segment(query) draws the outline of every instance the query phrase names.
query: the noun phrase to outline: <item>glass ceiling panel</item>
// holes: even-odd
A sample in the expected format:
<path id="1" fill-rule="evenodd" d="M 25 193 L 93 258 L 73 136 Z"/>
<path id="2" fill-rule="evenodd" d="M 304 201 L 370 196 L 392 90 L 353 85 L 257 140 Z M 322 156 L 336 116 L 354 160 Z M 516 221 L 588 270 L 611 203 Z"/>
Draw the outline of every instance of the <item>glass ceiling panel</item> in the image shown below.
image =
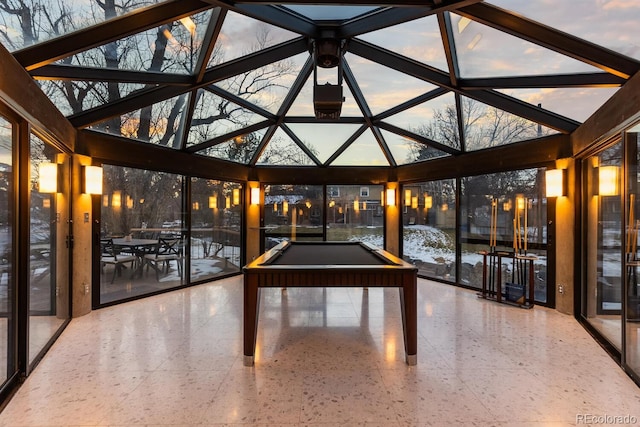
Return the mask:
<path id="1" fill-rule="evenodd" d="M 144 7 L 163 2 L 165 0 L 141 0 L 134 2 L 126 0 L 119 0 L 112 2 L 103 2 L 99 8 L 93 1 L 83 0 L 66 1 L 52 0 L 38 0 L 40 1 L 1 2 L 0 7 L 0 42 L 10 51 L 14 51 L 58 37 L 108 20 Z"/>
<path id="2" fill-rule="evenodd" d="M 286 8 L 306 17 L 313 20 L 347 20 L 377 9 L 380 7 L 366 6 L 345 6 L 311 5 L 287 5 Z"/>
<path id="3" fill-rule="evenodd" d="M 299 124 L 292 124 L 287 125 L 305 145 L 310 151 L 314 153 L 319 160 L 324 163 L 360 128 L 360 125 L 354 124 L 319 123 Z"/>
<path id="4" fill-rule="evenodd" d="M 238 96 L 274 114 L 277 113 L 285 98 L 288 94 L 309 55 L 307 52 L 285 60 L 270 64 L 269 65 L 216 83 L 216 85 L 230 93 Z"/>
<path id="5" fill-rule="evenodd" d="M 381 130 L 384 138 L 397 164 L 400 165 L 412 163 L 419 161 L 431 159 L 439 157 L 450 156 L 448 154 L 429 146 L 402 136 L 385 130 Z"/>
<path id="6" fill-rule="evenodd" d="M 85 81 L 47 80 L 40 80 L 38 83 L 43 92 L 47 95 L 63 115 L 67 116 L 100 106 L 115 100 L 110 98 L 109 94 L 118 93 L 118 99 L 124 97 L 137 90 L 144 88 L 146 85 L 130 83 L 109 83 L 105 82 Z M 117 89 L 110 91 L 110 87 L 112 88 L 117 87 Z"/>
<path id="7" fill-rule="evenodd" d="M 197 90 L 197 98 L 188 135 L 187 146 L 195 145 L 226 134 L 231 132 L 265 120 L 265 118 L 209 91 L 204 89 Z"/>
<path id="8" fill-rule="evenodd" d="M 541 105 L 541 107 L 577 121 L 583 122 L 608 100 L 612 96 L 620 89 L 615 87 L 607 88 L 584 88 L 555 88 L 533 89 L 503 89 L 498 91 L 536 106 Z"/>
<path id="9" fill-rule="evenodd" d="M 345 57 L 364 96 L 369 104 L 369 108 L 374 115 L 389 109 L 413 98 L 423 93 L 433 90 L 437 87 L 422 80 L 415 78 L 355 55 L 347 53 Z"/>
<path id="10" fill-rule="evenodd" d="M 493 0 L 492 3 L 501 8 L 514 11 L 528 18 L 610 49 L 614 51 L 636 59 L 640 59 L 640 27 L 637 23 L 640 19 L 640 3 L 636 0 L 609 1 L 597 0 L 565 0 L 551 3 L 546 0 Z"/>
<path id="11" fill-rule="evenodd" d="M 505 145 L 557 133 L 555 130 L 540 125 L 526 119 L 466 97 L 461 97 L 463 123 L 466 151 L 470 151 Z"/>
<path id="12" fill-rule="evenodd" d="M 460 142 L 458 120 L 456 110 L 455 95 L 450 92 L 430 100 L 385 119 L 384 121 L 411 132 L 456 149 L 460 149 Z"/>
<path id="13" fill-rule="evenodd" d="M 279 128 L 269 142 L 264 151 L 258 160 L 257 165 L 280 166 L 312 166 L 316 164 L 283 130 Z"/>
<path id="14" fill-rule="evenodd" d="M 287 116 L 315 117 L 313 97 L 314 80 L 313 73 L 311 75 L 301 90 L 287 113 Z M 343 93 L 344 103 L 343 101 L 340 117 L 363 118 L 363 115 L 356 101 L 347 84 L 343 82 Z"/>
<path id="15" fill-rule="evenodd" d="M 454 28 L 453 32 L 459 63 L 461 77 L 467 78 L 478 77 L 498 77 L 528 75 L 541 75 L 564 74 L 601 71 L 597 68 L 582 62 L 532 43 L 460 16 L 455 14 L 451 14 L 452 23 Z"/>
<path id="16" fill-rule="evenodd" d="M 197 152 L 197 154 L 243 164 L 249 164 L 253 157 L 260 143 L 263 139 L 267 129 L 262 130 L 243 135 Z"/>
<path id="17" fill-rule="evenodd" d="M 184 94 L 123 115 L 115 118 L 109 119 L 91 126 L 90 128 L 119 136 L 172 148 L 179 149 L 181 139 L 179 133 L 188 96 Z"/>
<path id="18" fill-rule="evenodd" d="M 226 15 L 226 16 L 215 46 L 214 51 L 207 67 L 209 67 L 241 57 L 298 37 L 299 35 L 276 26 L 230 11 Z"/>
<path id="19" fill-rule="evenodd" d="M 368 129 L 349 146 L 335 161 L 331 163 L 331 166 L 390 166 L 380 146 L 371 131 Z"/>
<path id="20" fill-rule="evenodd" d="M 436 16 L 427 16 L 427 17 L 415 20 L 361 35 L 361 39 L 402 55 L 413 60 L 421 62 L 444 71 L 448 71 L 448 67 L 438 24 Z"/>
<path id="21" fill-rule="evenodd" d="M 90 67 L 128 70 L 137 71 L 151 71 L 181 74 L 190 74 L 197 62 L 202 46 L 204 33 L 211 15 L 211 11 L 207 11 L 136 34 L 102 46 L 62 59 L 59 63 Z"/>

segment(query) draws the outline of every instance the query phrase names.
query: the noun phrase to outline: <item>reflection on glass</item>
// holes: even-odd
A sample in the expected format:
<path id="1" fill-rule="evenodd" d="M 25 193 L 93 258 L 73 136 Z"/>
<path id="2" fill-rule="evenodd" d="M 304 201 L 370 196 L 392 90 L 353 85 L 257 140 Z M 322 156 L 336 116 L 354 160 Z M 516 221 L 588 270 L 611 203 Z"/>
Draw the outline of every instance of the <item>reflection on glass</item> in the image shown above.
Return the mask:
<path id="1" fill-rule="evenodd" d="M 451 18 L 454 28 L 453 34 L 459 63 L 461 77 L 500 77 L 504 76 L 565 74 L 587 72 L 598 72 L 597 68 L 567 56 L 555 52 L 533 43 L 490 27 L 462 16 L 451 13 Z"/>
<path id="2" fill-rule="evenodd" d="M 542 137 L 556 132 L 551 129 L 526 119 L 466 97 L 461 97 L 462 112 L 465 122 L 469 124 L 464 127 L 465 147 L 467 151 L 477 150 L 510 144 L 538 137 Z"/>
<path id="3" fill-rule="evenodd" d="M 380 145 L 371 131 L 367 129 L 340 154 L 330 165 L 337 166 L 346 166 L 350 165 L 357 166 L 389 166 L 389 162 L 386 157 Z"/>
<path id="4" fill-rule="evenodd" d="M 109 165 L 103 165 L 103 193 L 101 206 L 100 255 L 100 280 L 99 285 L 100 303 L 106 303 L 170 289 L 181 285 L 186 282 L 184 274 L 188 244 L 182 209 L 183 197 L 183 179 L 181 175 Z"/>
<path id="5" fill-rule="evenodd" d="M 173 73 L 178 74 L 185 74 L 192 73 L 202 47 L 203 37 L 210 17 L 211 11 L 205 12 L 164 24 L 161 26 L 143 31 L 92 49 L 87 50 L 60 60 L 60 64 L 112 69 Z"/>
<path id="6" fill-rule="evenodd" d="M 538 302 L 547 302 L 547 208 L 543 185 L 544 169 L 528 169 L 485 175 L 466 177 L 461 180 L 460 220 L 461 260 L 459 283 L 476 288 L 482 288 L 483 259 L 482 252 L 493 251 L 532 256 L 536 257 L 533 263 L 534 269 L 534 299 Z M 500 266 L 503 283 L 507 281 L 528 283 L 527 279 L 518 277 L 518 263 L 507 262 Z"/>
<path id="7" fill-rule="evenodd" d="M 455 180 L 441 180 L 409 184 L 404 186 L 401 203 L 403 211 L 402 217 L 403 231 L 403 258 L 418 267 L 420 275 L 455 282 L 456 278 L 456 184 Z"/>
<path id="8" fill-rule="evenodd" d="M 141 141 L 173 148 L 180 148 L 183 130 L 181 125 L 183 111 L 185 110 L 187 102 L 187 95 L 181 95 L 123 115 L 119 117 L 109 119 L 91 126 L 93 129 Z"/>
<path id="9" fill-rule="evenodd" d="M 235 59 L 298 37 L 298 35 L 289 31 L 232 11 L 229 11 L 226 15 L 218 40 L 219 47 L 214 52 L 208 65 L 208 67 Z"/>
<path id="10" fill-rule="evenodd" d="M 30 193 L 29 290 L 29 346 L 28 351 L 30 364 L 37 357 L 69 316 L 68 266 L 64 238 L 67 234 L 68 200 L 67 195 L 63 193 L 63 183 L 58 183 L 59 193 L 40 193 L 37 188 L 39 164 L 45 162 L 59 163 L 60 171 L 66 171 L 64 157 L 55 149 L 34 135 L 30 137 L 30 163 L 32 187 Z"/>
<path id="11" fill-rule="evenodd" d="M 626 364 L 636 375 L 640 375 L 640 266 L 640 256 L 638 243 L 640 224 L 640 179 L 638 173 L 640 169 L 640 140 L 639 135 L 640 127 L 636 126 L 625 133 L 629 156 L 628 170 L 627 172 L 628 192 L 626 196 L 627 204 L 627 229 L 625 245 L 626 279 L 627 283 L 626 290 L 626 339 L 624 352 Z"/>
<path id="12" fill-rule="evenodd" d="M 385 130 L 381 130 L 385 142 L 389 148 L 394 158 L 395 162 L 399 165 L 413 163 L 419 161 L 448 156 L 451 155 L 428 145 Z"/>
<path id="13" fill-rule="evenodd" d="M 266 130 L 260 130 L 260 131 L 248 133 L 243 135 L 236 136 L 226 141 L 206 148 L 197 152 L 197 154 L 245 164 L 250 163 L 260 144 L 264 137 Z"/>
<path id="14" fill-rule="evenodd" d="M 12 302 L 15 297 L 12 279 L 12 262 L 13 256 L 12 221 L 13 197 L 12 193 L 13 183 L 13 171 L 12 150 L 13 146 L 12 133 L 12 124 L 0 116 L 0 161 L 2 168 L 0 176 L 0 289 L 4 290 L 0 294 L 0 384 L 4 383 L 8 377 L 14 373 L 17 367 L 12 357 L 15 340 L 12 332 L 14 323 L 14 316 Z"/>
<path id="15" fill-rule="evenodd" d="M 534 106 L 538 106 L 546 110 L 551 111 L 582 123 L 618 91 L 619 87 L 596 87 L 592 88 L 584 87 L 580 88 L 549 88 L 527 89 L 496 89 L 497 91 L 526 102 Z"/>
<path id="16" fill-rule="evenodd" d="M 441 39 L 437 18 L 434 14 L 423 18 L 414 20 L 389 27 L 359 36 L 362 40 L 372 43 L 416 61 L 419 61 L 444 71 L 448 71 L 448 66 Z"/>
<path id="17" fill-rule="evenodd" d="M 258 165 L 301 166 L 312 166 L 317 164 L 296 142 L 292 140 L 290 136 L 279 127 L 272 137 L 257 162 Z M 308 150 L 314 155 L 316 154 L 313 149 Z"/>
<path id="18" fill-rule="evenodd" d="M 634 1 L 620 2 L 614 2 L 595 0 L 566 0 L 554 3 L 553 8 L 549 8 L 546 0 L 493 0 L 492 3 L 501 8 L 512 10 L 526 17 L 597 44 L 601 45 L 621 54 L 640 59 L 640 53 L 637 42 L 640 38 L 640 28 L 637 24 L 637 18 L 640 11 L 640 4 Z M 606 31 L 601 30 L 606 27 Z"/>
<path id="19" fill-rule="evenodd" d="M 448 93 L 430 100 L 408 109 L 395 115 L 388 117 L 384 121 L 421 136 L 455 149 L 460 150 L 460 139 L 455 97 L 453 93 Z"/>
<path id="20" fill-rule="evenodd" d="M 599 168 L 613 166 L 622 167 L 622 142 L 618 142 L 608 148 L 584 161 L 584 171 L 587 184 L 586 210 L 587 258 L 585 263 L 587 284 L 586 305 L 582 310 L 589 323 L 617 348 L 621 350 L 621 329 L 622 289 L 623 285 L 621 276 L 622 266 L 621 254 L 623 243 L 621 233 L 623 217 L 620 196 L 599 195 Z M 621 179 L 620 173 L 617 179 Z"/>
<path id="21" fill-rule="evenodd" d="M 361 241 L 371 244 L 380 248 L 384 248 L 384 205 L 382 201 L 382 193 L 385 188 L 381 185 L 328 185 L 327 190 L 327 241 Z"/>
<path id="22" fill-rule="evenodd" d="M 380 113 L 414 98 L 420 94 L 428 92 L 436 88 L 436 86 L 422 80 L 415 78 L 355 55 L 348 53 L 344 56 L 351 68 L 361 90 L 369 102 L 368 107 L 374 115 Z"/>
<path id="23" fill-rule="evenodd" d="M 266 185 L 264 192 L 264 215 L 265 237 L 265 249 L 269 249 L 284 240 L 323 240 L 323 186 L 314 185 Z"/>
<path id="24" fill-rule="evenodd" d="M 20 2 L 7 7 L 0 8 L 0 18 L 5 29 L 1 33 L 0 42 L 11 51 L 16 50 L 54 38 L 104 21 L 133 11 L 137 9 L 149 6 L 165 0 L 144 0 L 133 2 L 107 2 L 98 7 L 94 7 L 93 2 L 83 1 L 61 2 L 49 0 L 35 2 Z"/>
<path id="25" fill-rule="evenodd" d="M 190 261 L 191 269 L 190 276 L 192 281 L 200 281 L 239 272 L 241 265 L 241 228 L 242 198 L 233 197 L 240 194 L 241 186 L 236 183 L 198 178 L 191 178 L 191 240 Z"/>
<path id="26" fill-rule="evenodd" d="M 188 133 L 188 139 L 187 143 L 189 146 L 204 142 L 214 138 L 222 136 L 233 131 L 265 120 L 265 118 L 253 112 L 215 94 L 203 89 L 199 89 L 196 93 L 196 100 L 195 107 L 190 127 Z"/>

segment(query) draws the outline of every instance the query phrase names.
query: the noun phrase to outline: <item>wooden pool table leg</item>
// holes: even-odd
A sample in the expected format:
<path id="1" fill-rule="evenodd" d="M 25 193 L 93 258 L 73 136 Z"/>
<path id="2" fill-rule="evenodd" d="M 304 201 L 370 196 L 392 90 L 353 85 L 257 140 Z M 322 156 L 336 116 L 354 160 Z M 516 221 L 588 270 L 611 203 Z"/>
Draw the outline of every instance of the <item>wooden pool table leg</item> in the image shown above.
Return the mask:
<path id="1" fill-rule="evenodd" d="M 243 321 L 244 325 L 244 366 L 254 366 L 254 361 L 257 333 L 257 328 L 259 308 L 259 290 L 257 277 L 249 274 L 245 274 L 244 281 L 244 317 Z"/>
<path id="2" fill-rule="evenodd" d="M 417 365 L 417 292 L 415 280 L 405 279 L 403 285 L 400 289 L 400 297 L 403 325 L 406 360 L 407 365 Z"/>

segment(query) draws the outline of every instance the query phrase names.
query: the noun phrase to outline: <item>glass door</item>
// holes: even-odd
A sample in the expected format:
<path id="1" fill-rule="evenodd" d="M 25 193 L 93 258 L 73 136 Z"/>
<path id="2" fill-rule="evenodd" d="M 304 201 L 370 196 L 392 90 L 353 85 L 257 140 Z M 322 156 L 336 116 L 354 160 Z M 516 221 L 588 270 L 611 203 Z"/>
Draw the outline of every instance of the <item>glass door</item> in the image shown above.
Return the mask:
<path id="1" fill-rule="evenodd" d="M 29 216 L 28 315 L 28 362 L 31 367 L 53 341 L 53 339 L 70 317 L 69 266 L 69 251 L 68 247 L 70 194 L 69 176 L 70 158 L 32 133 L 30 140 L 30 166 L 31 180 Z"/>
<path id="2" fill-rule="evenodd" d="M 627 215 L 625 253 L 625 261 L 626 297 L 625 336 L 623 362 L 634 372 L 636 376 L 640 378 L 640 255 L 638 245 L 638 233 L 640 229 L 640 178 L 639 174 L 640 168 L 640 124 L 628 131 L 625 135 L 628 162 L 626 178 L 627 186 L 626 198 L 627 206 Z"/>
<path id="3" fill-rule="evenodd" d="M 16 305 L 14 271 L 14 248 L 13 241 L 14 229 L 13 224 L 15 200 L 13 159 L 14 145 L 14 124 L 0 115 L 0 248 L 0 386 L 6 383 L 17 371 L 17 364 L 14 356 L 16 347 L 15 309 Z"/>
<path id="4" fill-rule="evenodd" d="M 624 239 L 622 234 L 624 213 L 620 190 L 622 182 L 623 146 L 622 141 L 618 141 L 606 149 L 591 156 L 584 161 L 583 167 L 586 186 L 585 212 L 586 242 L 586 259 L 584 263 L 586 270 L 586 294 L 584 299 L 583 314 L 588 322 L 606 338 L 617 350 L 622 350 L 622 324 L 621 320 L 623 287 L 622 264 Z"/>

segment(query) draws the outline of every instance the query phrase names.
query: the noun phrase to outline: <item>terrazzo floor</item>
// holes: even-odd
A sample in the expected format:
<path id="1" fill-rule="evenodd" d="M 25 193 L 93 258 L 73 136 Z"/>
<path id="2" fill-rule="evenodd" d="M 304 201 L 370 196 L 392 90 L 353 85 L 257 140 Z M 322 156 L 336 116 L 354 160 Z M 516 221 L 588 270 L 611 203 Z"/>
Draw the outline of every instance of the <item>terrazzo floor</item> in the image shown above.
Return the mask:
<path id="1" fill-rule="evenodd" d="M 0 414 L 0 426 L 284 426 L 528 426 L 621 425 L 627 420 L 640 424 L 640 389 L 572 317 L 541 307 L 525 310 L 477 298 L 475 292 L 419 279 L 418 365 L 405 365 L 398 290 L 377 288 L 263 289 L 255 367 L 244 367 L 242 351 L 242 277 L 232 278 L 94 311 L 73 321 Z"/>

